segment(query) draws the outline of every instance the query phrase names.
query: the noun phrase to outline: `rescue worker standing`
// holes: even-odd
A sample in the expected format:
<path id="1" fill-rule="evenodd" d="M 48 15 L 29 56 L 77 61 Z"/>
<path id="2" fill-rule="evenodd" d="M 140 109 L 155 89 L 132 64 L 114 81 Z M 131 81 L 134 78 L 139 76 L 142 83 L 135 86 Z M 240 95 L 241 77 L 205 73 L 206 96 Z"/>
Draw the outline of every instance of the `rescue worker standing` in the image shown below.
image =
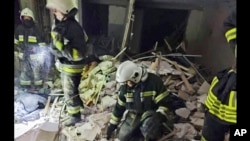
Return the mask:
<path id="1" fill-rule="evenodd" d="M 119 65 L 116 74 L 116 81 L 122 84 L 121 85 L 119 90 L 118 99 L 112 113 L 108 128 L 106 133 L 107 139 L 110 139 L 113 133 L 117 128 L 124 113 L 126 109 L 128 112 L 125 117 L 125 119 L 120 128 L 118 132 L 118 139 L 122 141 L 126 141 L 155 140 L 159 139 L 166 130 L 170 132 L 173 128 L 172 122 L 168 116 L 173 112 L 169 109 L 171 102 L 169 98 L 169 94 L 164 85 L 160 77 L 152 73 L 147 72 L 146 68 L 138 65 L 131 61 L 125 61 Z"/>
<path id="2" fill-rule="evenodd" d="M 202 136 L 201 141 L 224 141 L 225 135 L 229 130 L 231 125 L 237 124 L 237 104 L 236 81 L 236 65 L 233 65 L 233 67 L 227 68 L 217 73 L 217 75 L 213 78 L 208 94 L 205 104 L 207 110 L 205 114 L 205 118 L 204 125 L 202 131 Z M 227 41 L 232 48 L 235 55 L 236 60 L 236 51 L 237 47 L 236 32 L 237 27 L 236 24 L 236 11 L 234 10 L 228 18 L 224 21 L 225 35 Z"/>
<path id="3" fill-rule="evenodd" d="M 17 27 L 14 34 L 14 38 L 15 54 L 17 54 L 19 58 L 19 61 L 21 65 L 20 72 L 21 70 L 20 82 L 20 86 L 25 89 L 27 89 L 31 88 L 32 84 L 33 83 L 34 83 L 35 89 L 38 90 L 43 86 L 42 72 L 44 61 L 44 57 L 41 51 L 45 47 L 45 43 L 43 40 L 43 36 L 41 30 L 36 26 L 33 12 L 28 8 L 24 8 L 21 12 L 20 18 L 21 20 L 21 24 L 17 26 Z"/>
<path id="4" fill-rule="evenodd" d="M 67 105 L 67 113 L 71 116 L 70 120 L 66 121 L 64 125 L 67 126 L 72 126 L 76 123 L 81 121 L 80 107 L 83 106 L 82 102 L 79 96 L 78 86 L 79 86 L 81 75 L 84 65 L 86 44 L 85 42 L 83 29 L 77 21 L 76 22 L 75 16 L 77 13 L 77 9 L 73 5 L 72 1 L 68 0 L 48 0 L 46 7 L 51 10 L 55 17 L 55 24 L 53 28 L 51 33 L 53 45 L 50 49 L 51 53 L 57 58 L 56 63 L 57 61 L 57 67 L 61 72 L 61 78 L 63 90 Z"/>

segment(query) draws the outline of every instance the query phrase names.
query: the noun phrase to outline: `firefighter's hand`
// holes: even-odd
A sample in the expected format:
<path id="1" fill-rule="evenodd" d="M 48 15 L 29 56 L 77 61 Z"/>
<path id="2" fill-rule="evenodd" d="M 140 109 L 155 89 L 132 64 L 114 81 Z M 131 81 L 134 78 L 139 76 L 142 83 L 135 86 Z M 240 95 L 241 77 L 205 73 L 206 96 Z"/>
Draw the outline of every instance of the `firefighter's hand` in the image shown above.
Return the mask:
<path id="1" fill-rule="evenodd" d="M 157 112 L 153 115 L 154 116 L 149 117 L 146 119 L 145 120 L 140 128 L 141 131 L 144 137 L 150 139 L 155 140 L 162 135 L 163 127 L 163 123 L 165 119 L 166 121 L 166 119 L 161 113 Z"/>
<path id="2" fill-rule="evenodd" d="M 112 136 L 113 133 L 117 127 L 118 126 L 110 123 L 107 129 L 107 134 L 106 132 L 107 136 L 107 140 L 109 140 Z"/>

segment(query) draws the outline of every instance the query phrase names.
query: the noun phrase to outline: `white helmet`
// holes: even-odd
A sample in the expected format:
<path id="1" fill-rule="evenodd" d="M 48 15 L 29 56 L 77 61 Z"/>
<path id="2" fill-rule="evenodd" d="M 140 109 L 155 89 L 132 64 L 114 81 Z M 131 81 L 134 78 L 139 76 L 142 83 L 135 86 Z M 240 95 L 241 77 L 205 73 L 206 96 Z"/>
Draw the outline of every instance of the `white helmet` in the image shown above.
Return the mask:
<path id="1" fill-rule="evenodd" d="M 72 0 L 47 0 L 46 8 L 52 9 L 56 9 L 65 14 L 67 14 L 70 10 L 74 8 L 74 6 Z"/>
<path id="2" fill-rule="evenodd" d="M 124 62 L 120 64 L 117 70 L 116 75 L 116 81 L 120 83 L 121 83 L 125 82 L 129 80 L 135 83 L 137 83 L 141 81 L 141 80 L 145 80 L 147 77 L 147 73 L 146 69 L 142 68 L 144 67 L 138 66 L 138 65 L 131 61 L 124 61 Z"/>
<path id="3" fill-rule="evenodd" d="M 34 15 L 31 9 L 27 8 L 25 8 L 21 11 L 20 18 L 22 21 L 22 16 L 29 16 L 30 17 L 35 21 Z"/>

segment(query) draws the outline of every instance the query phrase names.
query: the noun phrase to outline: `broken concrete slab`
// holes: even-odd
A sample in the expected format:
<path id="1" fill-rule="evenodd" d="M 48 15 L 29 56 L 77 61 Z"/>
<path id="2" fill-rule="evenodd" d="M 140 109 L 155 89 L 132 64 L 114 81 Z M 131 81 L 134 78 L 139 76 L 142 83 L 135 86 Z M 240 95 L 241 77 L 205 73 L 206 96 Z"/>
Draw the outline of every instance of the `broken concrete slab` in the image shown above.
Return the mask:
<path id="1" fill-rule="evenodd" d="M 190 110 L 186 108 L 180 108 L 176 110 L 175 109 L 175 113 L 179 116 L 186 119 L 188 118 L 190 114 Z"/>
<path id="2" fill-rule="evenodd" d="M 196 137 L 197 133 L 196 129 L 193 127 L 194 126 L 188 123 L 176 123 L 178 124 L 174 124 L 174 126 L 177 130 L 177 133 L 175 135 L 179 138 L 192 140 L 194 137 L 195 135 Z"/>
<path id="3" fill-rule="evenodd" d="M 201 95 L 206 94 L 208 93 L 210 86 L 210 84 L 206 81 L 204 82 L 202 83 L 204 84 L 202 84 L 197 92 L 197 93 Z"/>

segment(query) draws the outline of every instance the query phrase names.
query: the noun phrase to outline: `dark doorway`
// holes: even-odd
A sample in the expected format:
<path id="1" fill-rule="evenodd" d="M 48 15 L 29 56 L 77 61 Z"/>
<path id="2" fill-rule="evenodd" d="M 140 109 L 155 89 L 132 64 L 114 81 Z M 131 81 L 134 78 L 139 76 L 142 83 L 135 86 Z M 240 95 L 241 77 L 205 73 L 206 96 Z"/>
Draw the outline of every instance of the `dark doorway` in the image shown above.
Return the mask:
<path id="1" fill-rule="evenodd" d="M 146 8 L 145 7 L 144 11 L 142 23 L 141 42 L 140 47 L 141 45 L 140 52 L 143 52 L 149 50 L 153 48 L 156 42 L 158 42 L 158 46 L 166 46 L 165 42 L 164 44 L 164 39 L 166 38 L 171 46 L 174 48 L 181 42 L 183 41 L 184 36 L 187 24 L 187 20 L 189 15 L 189 10 L 184 10 L 166 9 Z"/>
<path id="2" fill-rule="evenodd" d="M 97 36 L 102 35 L 106 36 L 108 32 L 108 16 L 109 6 L 107 5 L 96 4 L 90 3 L 83 3 L 82 6 L 82 12 L 83 26 L 89 36 Z"/>

